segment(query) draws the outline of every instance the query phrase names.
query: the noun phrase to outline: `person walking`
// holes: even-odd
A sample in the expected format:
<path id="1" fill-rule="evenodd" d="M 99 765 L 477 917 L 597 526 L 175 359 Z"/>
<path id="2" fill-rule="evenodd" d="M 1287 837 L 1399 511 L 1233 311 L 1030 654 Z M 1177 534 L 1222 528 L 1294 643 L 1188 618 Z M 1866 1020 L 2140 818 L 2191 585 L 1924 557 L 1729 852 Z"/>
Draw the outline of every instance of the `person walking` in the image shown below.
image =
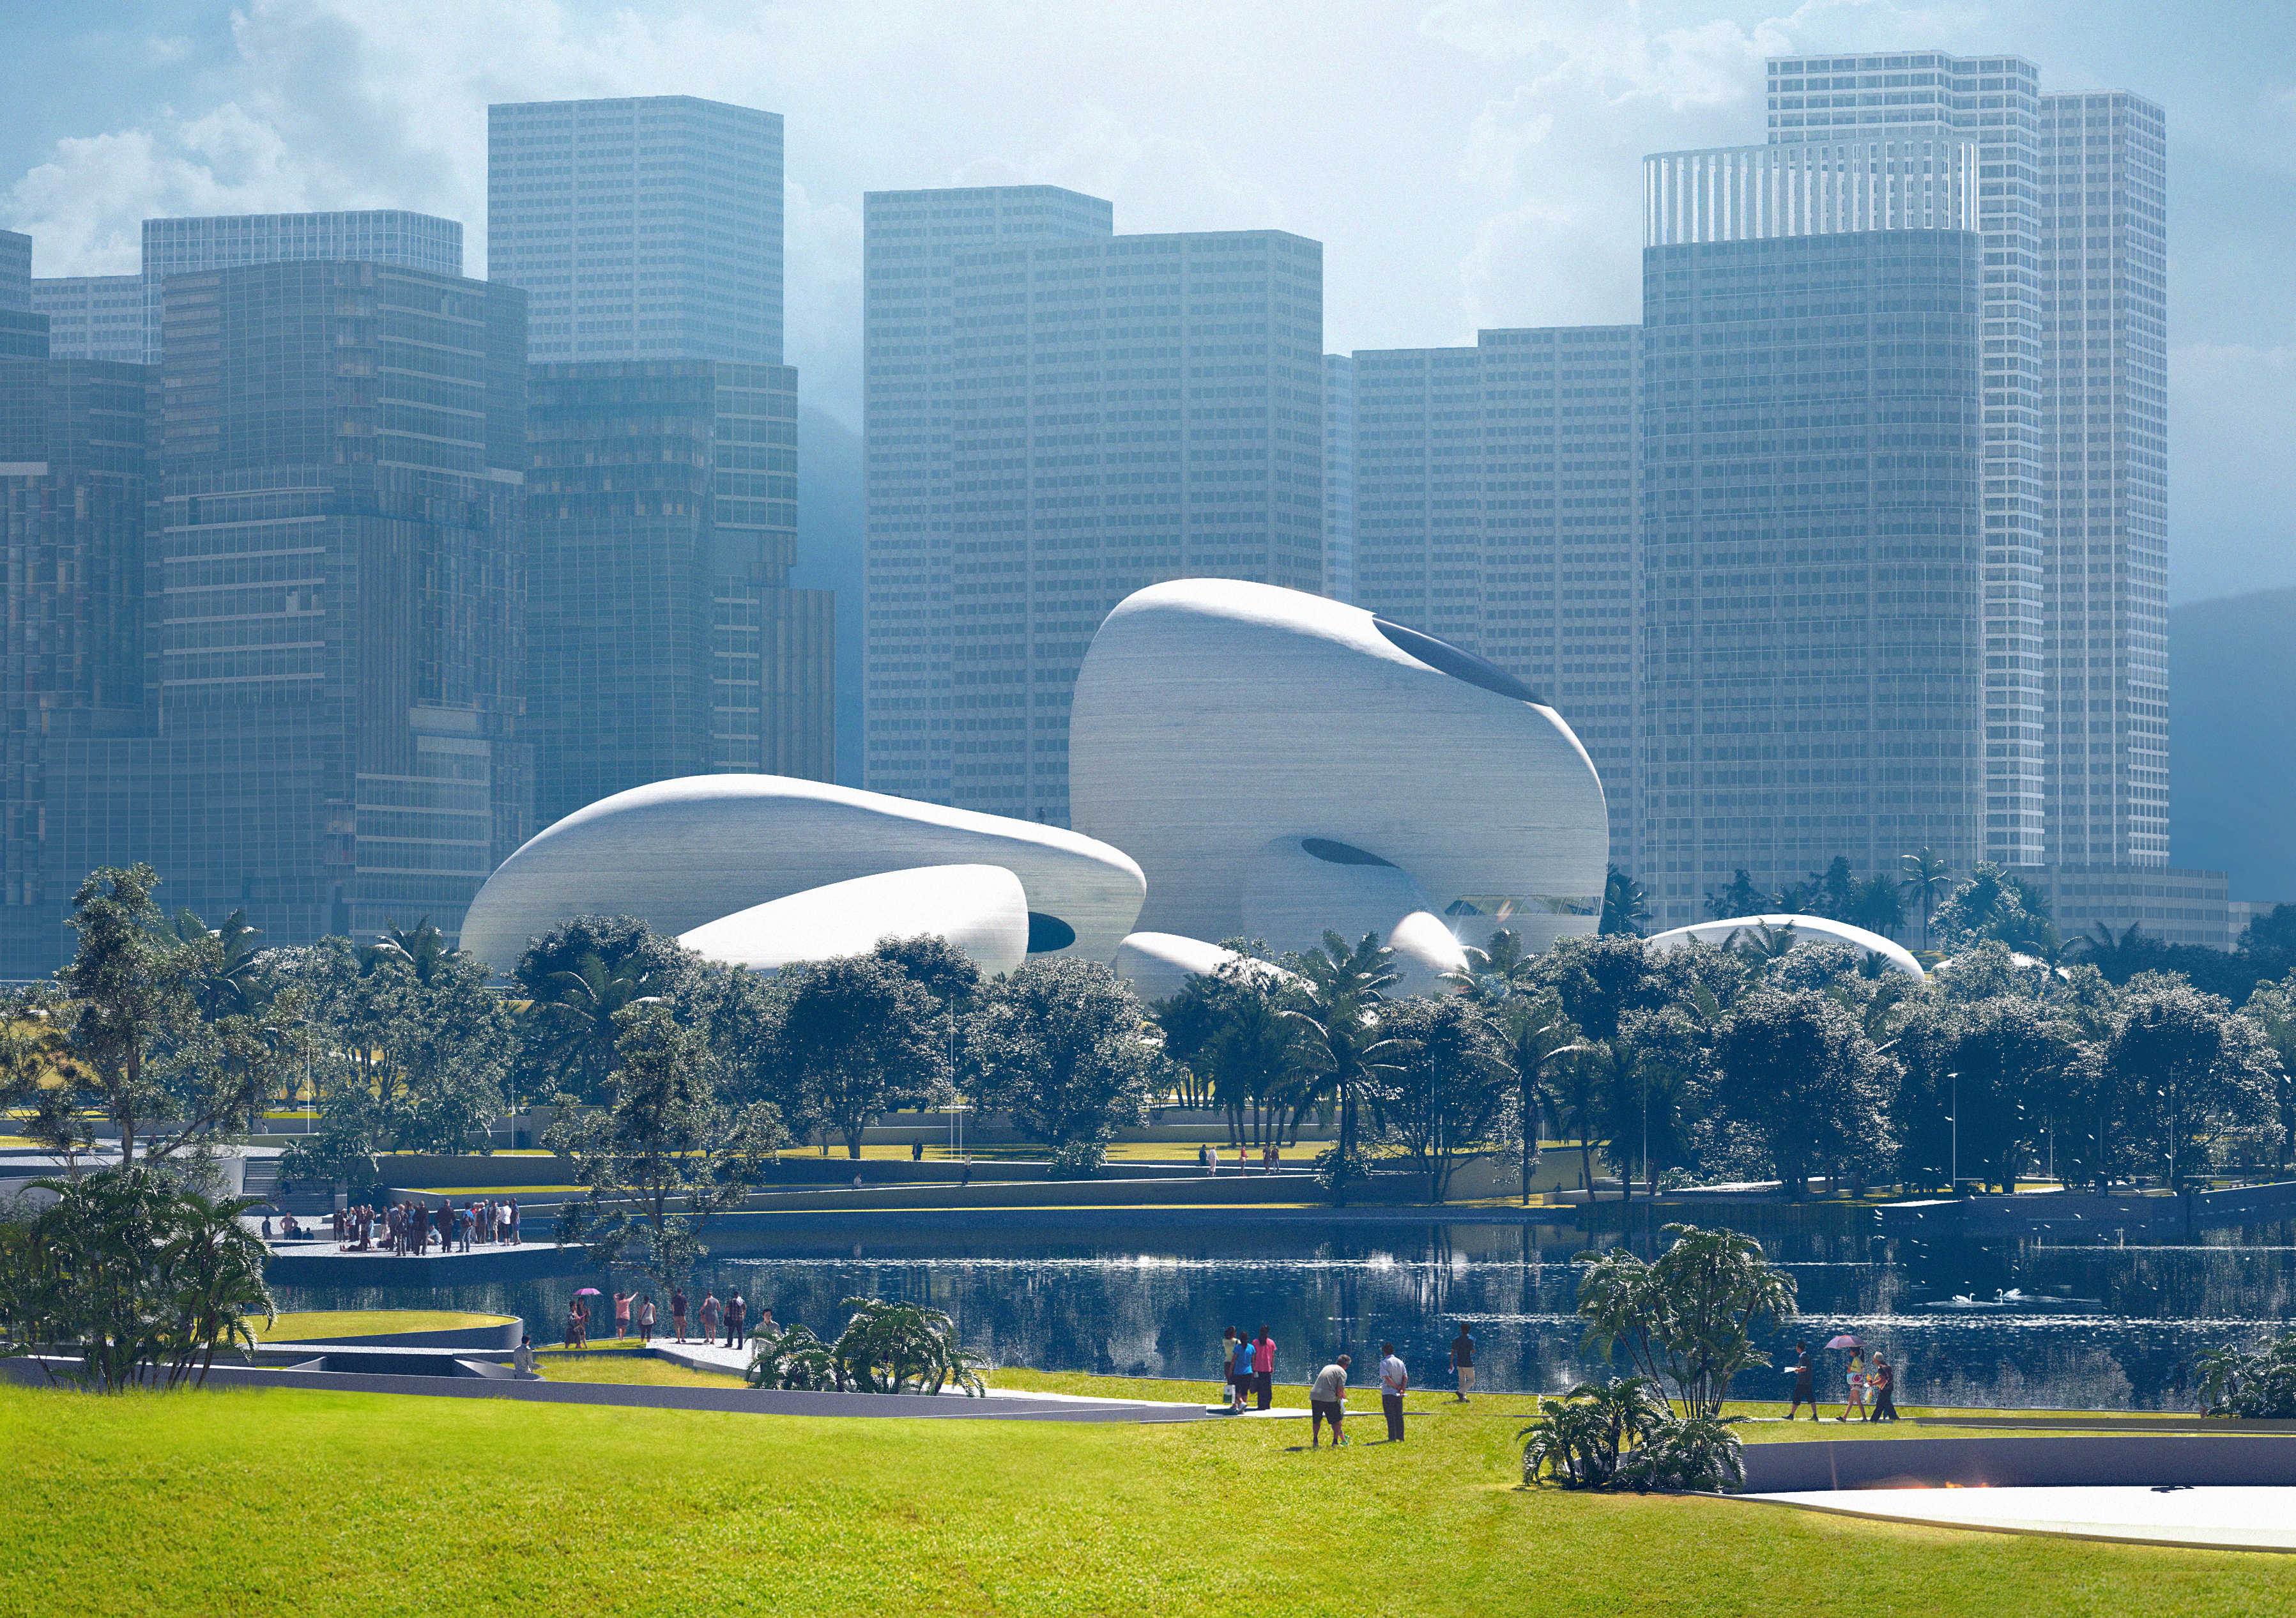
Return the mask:
<path id="1" fill-rule="evenodd" d="M 518 1244 L 521 1238 L 519 1209 L 513 1198 L 505 1201 L 509 1230 L 508 1240 L 512 1244 Z"/>
<path id="2" fill-rule="evenodd" d="M 646 1295 L 637 1312 L 637 1323 L 642 1343 L 650 1344 L 657 1322 L 656 1306 L 651 1295 Z"/>
<path id="3" fill-rule="evenodd" d="M 578 1295 L 570 1304 L 566 1340 L 568 1348 L 579 1349 L 586 1346 L 587 1308 Z"/>
<path id="4" fill-rule="evenodd" d="M 700 1310 L 701 1340 L 705 1346 L 714 1343 L 723 1314 L 722 1306 L 712 1290 L 707 1292 Z"/>
<path id="5" fill-rule="evenodd" d="M 1895 1371 L 1884 1357 L 1878 1352 L 1874 1357 L 1869 1380 L 1873 1390 L 1874 1409 L 1868 1419 L 1874 1421 L 1898 1422 L 1899 1417 L 1894 1400 Z"/>
<path id="6" fill-rule="evenodd" d="M 1809 1360 L 1808 1343 L 1800 1341 L 1796 1345 L 1796 1359 L 1792 1368 L 1792 1400 L 1786 1420 L 1793 1420 L 1803 1403 L 1808 1402 L 1813 1422 L 1819 1419 L 1815 1382 L 1815 1370 Z"/>
<path id="7" fill-rule="evenodd" d="M 1450 1348 L 1450 1364 L 1456 1381 L 1455 1401 L 1466 1402 L 1473 1391 L 1475 1377 L 1474 1360 L 1475 1343 L 1466 1325 L 1463 1321 Z"/>
<path id="8" fill-rule="evenodd" d="M 746 1302 L 742 1294 L 737 1291 L 728 1302 L 726 1313 L 726 1334 L 725 1346 L 737 1350 L 744 1345 L 747 1309 Z"/>
<path id="9" fill-rule="evenodd" d="M 615 1326 L 615 1336 L 618 1341 L 627 1338 L 631 1320 L 632 1306 L 635 1294 L 627 1294 L 617 1291 L 611 1295 Z"/>
<path id="10" fill-rule="evenodd" d="M 1248 1352 L 1248 1344 L 1236 1326 L 1231 1326 L 1223 1329 L 1221 1346 L 1223 1357 L 1223 1380 L 1231 1413 L 1241 1412 L 1244 1407 L 1244 1391 L 1239 1381 L 1241 1356 Z"/>
<path id="11" fill-rule="evenodd" d="M 1870 1417 L 1870 1409 L 1867 1403 L 1868 1379 L 1866 1362 L 1861 1350 L 1853 1348 L 1848 1367 L 1844 1411 L 1838 1419 L 1843 1423 L 1852 1418 L 1852 1412 L 1862 1412 Z"/>
<path id="12" fill-rule="evenodd" d="M 1333 1434 L 1332 1447 L 1337 1448 L 1345 1442 L 1342 1431 L 1348 1373 L 1352 1359 L 1343 1352 L 1317 1373 L 1310 1386 L 1311 1433 L 1311 1450 L 1317 1447 L 1322 1426 L 1328 1420 Z"/>
<path id="13" fill-rule="evenodd" d="M 1383 1342 L 1382 1347 L 1381 1377 L 1382 1404 L 1386 1421 L 1388 1441 L 1397 1442 L 1404 1440 L 1404 1398 L 1408 1387 L 1407 1371 L 1392 1342 Z"/>
<path id="14" fill-rule="evenodd" d="M 749 1333 L 750 1340 L 753 1343 L 761 1338 L 771 1339 L 777 1337 L 779 1333 L 771 1305 L 766 1305 L 761 1308 L 757 1322 Z"/>
<path id="15" fill-rule="evenodd" d="M 1252 1382 L 1256 1408 L 1264 1411 L 1271 1407 L 1275 1354 L 1275 1345 L 1266 1325 L 1262 1323 L 1252 1343 Z"/>
<path id="16" fill-rule="evenodd" d="M 688 1310 L 688 1299 L 681 1285 L 673 1290 L 670 1304 L 676 1341 L 682 1345 L 686 1340 L 686 1320 Z"/>

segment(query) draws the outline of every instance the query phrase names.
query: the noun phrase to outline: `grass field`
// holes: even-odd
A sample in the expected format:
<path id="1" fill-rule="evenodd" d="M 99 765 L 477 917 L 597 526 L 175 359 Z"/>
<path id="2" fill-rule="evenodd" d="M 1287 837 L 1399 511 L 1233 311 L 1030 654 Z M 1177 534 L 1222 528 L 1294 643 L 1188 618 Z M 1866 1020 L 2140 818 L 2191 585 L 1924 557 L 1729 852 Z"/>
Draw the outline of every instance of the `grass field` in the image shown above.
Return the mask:
<path id="1" fill-rule="evenodd" d="M 242 1612 L 910 1614 L 1551 1614 L 1601 1615 L 1854 1614 L 1860 1618 L 2288 1612 L 2290 1564 L 2277 1557 L 1985 1535 L 1797 1514 L 1708 1499 L 1585 1498 L 1517 1488 L 1514 1432 L 1529 1400 L 1492 1395 L 1463 1410 L 1431 1398 L 1407 1443 L 1307 1453 L 1299 1421 L 1157 1426 L 814 1419 L 281 1391 L 112 1397 L 0 1387 L 0 1453 L 10 1457 L 11 1510 L 0 1515 L 0 1612 L 69 1614 Z M 1117 1392 L 1106 1380 L 1001 1373 L 1004 1383 Z"/>
<path id="2" fill-rule="evenodd" d="M 461 1311 L 406 1310 L 340 1310 L 282 1312 L 268 1327 L 258 1330 L 260 1340 L 276 1343 L 342 1343 L 363 1337 L 423 1332 L 460 1330 L 502 1325 L 512 1317 Z"/>

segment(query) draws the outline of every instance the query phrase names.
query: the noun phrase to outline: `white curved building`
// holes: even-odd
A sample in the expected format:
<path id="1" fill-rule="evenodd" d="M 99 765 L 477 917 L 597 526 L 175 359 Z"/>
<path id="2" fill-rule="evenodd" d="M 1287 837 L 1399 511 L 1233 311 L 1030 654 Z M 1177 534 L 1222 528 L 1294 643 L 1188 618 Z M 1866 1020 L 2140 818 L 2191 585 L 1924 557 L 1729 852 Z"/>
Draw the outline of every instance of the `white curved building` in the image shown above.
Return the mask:
<path id="1" fill-rule="evenodd" d="M 627 790 L 578 809 L 533 837 L 495 871 L 468 909 L 461 944 L 500 971 L 509 971 L 531 939 L 578 915 L 629 915 L 680 937 L 759 906 L 856 879 L 939 866 L 994 866 L 1012 874 L 1024 892 L 1028 953 L 1071 952 L 1105 962 L 1134 924 L 1144 894 L 1141 868 L 1119 850 L 1070 831 L 810 781 L 759 775 L 724 774 L 676 778 Z M 935 930 L 901 916 L 882 886 L 848 894 L 870 913 L 857 926 L 908 934 Z M 785 947 L 759 933 L 771 918 L 726 929 L 727 947 L 770 955 Z M 911 889 L 920 900 L 947 907 L 954 888 Z"/>
<path id="2" fill-rule="evenodd" d="M 1289 978 L 1292 974 L 1271 963 L 1259 961 L 1217 944 L 1180 935 L 1153 932 L 1135 932 L 1121 941 L 1111 962 L 1116 974 L 1128 981 L 1144 1003 L 1153 1005 L 1180 992 L 1193 977 L 1214 975 L 1230 962 L 1245 963 L 1251 970 L 1278 978 Z"/>
<path id="3" fill-rule="evenodd" d="M 1501 926 L 1516 931 L 1530 950 L 1597 927 L 1609 850 L 1605 804 L 1599 778 L 1570 727 L 1518 681 L 1480 658 L 1347 604 L 1278 587 L 1216 579 L 1153 585 L 1120 603 L 1096 632 L 1077 681 L 1070 719 L 1070 793 L 1075 825 L 1128 850 L 1149 879 L 1142 927 L 1197 939 L 1255 936 L 1284 951 L 1314 947 L 1327 929 L 1391 939 L 1407 918 L 1427 914 L 1450 942 L 1439 947 L 1415 920 L 1397 942 L 1408 976 L 1433 981 L 1464 940 L 1479 945 Z"/>
<path id="4" fill-rule="evenodd" d="M 1851 946 L 1879 960 L 1889 969 L 1920 980 L 1925 973 L 1914 956 L 1892 940 L 1870 931 L 1828 918 L 1796 914 L 1777 914 L 1730 918 L 1700 923 L 1653 935 L 1646 942 L 1650 949 L 1662 952 L 1693 940 L 1726 946 L 1734 937 L 1762 927 L 1791 935 L 1790 949 L 1819 942 L 1838 942 Z"/>
<path id="5" fill-rule="evenodd" d="M 864 954 L 888 938 L 935 934 L 967 957 L 987 976 L 1001 975 L 1023 963 L 1028 954 L 1029 921 L 1026 893 L 1019 879 L 1004 866 L 951 864 L 887 872 L 816 887 L 721 917 L 680 935 L 680 943 L 708 958 L 761 972 L 795 964 Z"/>

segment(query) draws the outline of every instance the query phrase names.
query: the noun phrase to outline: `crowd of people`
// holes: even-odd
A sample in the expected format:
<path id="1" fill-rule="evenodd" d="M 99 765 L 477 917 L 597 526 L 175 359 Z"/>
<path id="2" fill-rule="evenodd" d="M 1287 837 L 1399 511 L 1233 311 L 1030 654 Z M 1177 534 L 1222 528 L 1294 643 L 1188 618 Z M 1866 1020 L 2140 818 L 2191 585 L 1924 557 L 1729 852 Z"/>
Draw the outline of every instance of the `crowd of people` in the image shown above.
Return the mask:
<path id="1" fill-rule="evenodd" d="M 1221 1149 L 1218 1145 L 1208 1143 L 1200 1146 L 1198 1155 L 1199 1167 L 1206 1175 L 1217 1175 L 1220 1170 L 1222 1160 Z M 1263 1172 L 1275 1173 L 1281 1166 L 1281 1154 L 1278 1146 L 1271 1139 L 1258 1151 L 1259 1167 Z M 1251 1166 L 1251 1158 L 1245 1146 L 1239 1145 L 1235 1147 L 1236 1172 L 1247 1172 Z"/>
<path id="2" fill-rule="evenodd" d="M 698 1310 L 691 1312 L 699 1335 L 688 1335 L 690 1298 L 680 1286 L 672 1290 L 669 1303 L 670 1331 L 675 1342 L 738 1350 L 747 1347 L 751 1337 L 774 1337 L 780 1334 L 770 1306 L 762 1306 L 754 1326 L 750 1321 L 750 1302 L 737 1290 L 722 1302 L 711 1288 L 706 1290 Z M 641 1343 L 650 1343 L 658 1333 L 660 1316 L 653 1295 L 633 1292 L 611 1294 L 611 1311 L 617 1340 L 636 1335 Z M 570 1349 L 587 1345 L 591 1318 L 590 1297 L 598 1295 L 594 1288 L 584 1288 L 570 1301 L 565 1341 Z"/>
<path id="3" fill-rule="evenodd" d="M 1266 1411 L 1271 1405 L 1277 1346 L 1264 1323 L 1250 1335 L 1232 1326 L 1222 1332 L 1221 1352 L 1231 1413 L 1241 1414 L 1249 1407 Z M 1334 1447 L 1344 1443 L 1345 1401 L 1353 1357 L 1342 1352 L 1319 1370 L 1310 1381 L 1311 1449 L 1320 1447 L 1323 1428 L 1329 1425 Z M 1410 1384 L 1408 1369 L 1393 1341 L 1382 1341 L 1379 1366 L 1381 1398 L 1388 1442 L 1404 1441 L 1404 1401 Z M 1455 1401 L 1465 1402 L 1472 1396 L 1476 1342 L 1464 1323 L 1449 1349 L 1449 1367 L 1455 1379 Z"/>
<path id="4" fill-rule="evenodd" d="M 334 1211 L 329 1217 L 331 1233 L 339 1251 L 363 1253 L 381 1251 L 401 1256 L 416 1256 L 429 1251 L 470 1253 L 475 1246 L 519 1244 L 521 1240 L 519 1207 L 512 1199 L 475 1198 L 461 1205 L 444 1200 L 434 1209 L 418 1199 L 406 1198 L 381 1208 L 363 1204 Z M 280 1235 L 290 1240 L 303 1239 L 314 1229 L 284 1214 Z M 272 1216 L 264 1214 L 261 1233 L 266 1242 L 275 1238 Z"/>

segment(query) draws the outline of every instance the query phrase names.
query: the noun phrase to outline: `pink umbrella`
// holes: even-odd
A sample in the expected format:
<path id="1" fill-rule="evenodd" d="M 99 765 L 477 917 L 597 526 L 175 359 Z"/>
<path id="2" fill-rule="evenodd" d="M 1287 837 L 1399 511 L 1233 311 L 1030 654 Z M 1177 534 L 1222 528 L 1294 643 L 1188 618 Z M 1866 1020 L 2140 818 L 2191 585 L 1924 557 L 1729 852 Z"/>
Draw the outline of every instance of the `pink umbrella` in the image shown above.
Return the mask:
<path id="1" fill-rule="evenodd" d="M 602 1295 L 597 1288 L 586 1286 L 577 1290 L 576 1297 Z"/>
<path id="2" fill-rule="evenodd" d="M 1836 1335 L 1824 1344 L 1826 1350 L 1835 1350 L 1846 1348 L 1862 1348 L 1862 1344 L 1857 1337 L 1852 1335 L 1844 1334 Z"/>

